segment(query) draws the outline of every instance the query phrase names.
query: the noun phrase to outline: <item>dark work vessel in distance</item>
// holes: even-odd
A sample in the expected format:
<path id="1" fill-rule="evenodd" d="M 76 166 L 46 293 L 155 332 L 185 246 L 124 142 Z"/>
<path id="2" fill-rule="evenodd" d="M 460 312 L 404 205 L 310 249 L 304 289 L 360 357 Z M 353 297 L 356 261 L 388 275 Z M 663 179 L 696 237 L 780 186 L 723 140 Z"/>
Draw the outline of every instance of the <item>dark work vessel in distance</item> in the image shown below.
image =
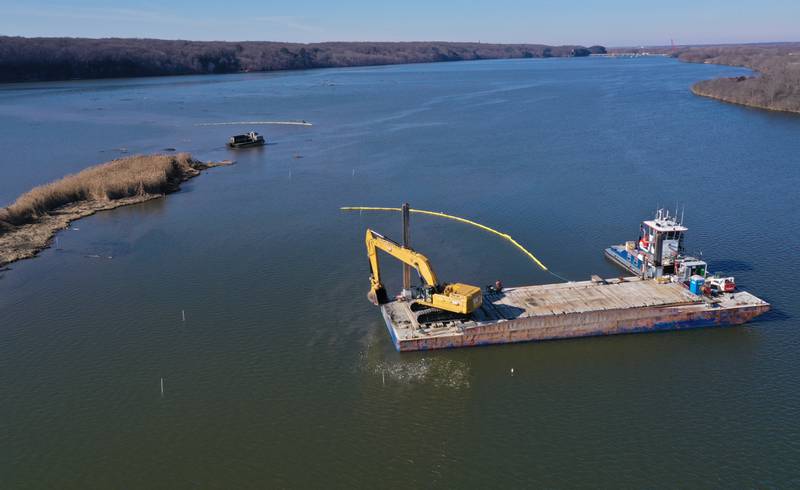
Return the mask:
<path id="1" fill-rule="evenodd" d="M 231 148 L 235 149 L 252 147 L 265 145 L 265 138 L 261 135 L 252 131 L 246 134 L 236 135 L 229 138 L 227 145 Z"/>

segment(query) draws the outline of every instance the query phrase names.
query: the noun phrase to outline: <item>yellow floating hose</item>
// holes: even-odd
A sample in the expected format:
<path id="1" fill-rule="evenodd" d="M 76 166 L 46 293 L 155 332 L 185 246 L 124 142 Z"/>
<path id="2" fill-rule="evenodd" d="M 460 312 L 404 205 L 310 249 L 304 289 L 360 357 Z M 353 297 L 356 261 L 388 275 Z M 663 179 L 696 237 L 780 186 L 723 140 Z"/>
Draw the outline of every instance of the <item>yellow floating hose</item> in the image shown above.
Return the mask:
<path id="1" fill-rule="evenodd" d="M 529 251 L 521 245 L 509 235 L 471 220 L 439 212 L 409 208 L 410 213 L 424 214 L 453 220 L 474 226 L 499 236 L 510 242 L 523 252 L 539 266 L 542 270 L 550 272 L 546 266 Z M 403 209 L 396 207 L 366 207 L 360 206 L 356 207 L 349 206 L 339 208 L 344 211 L 380 211 L 401 212 Z"/>

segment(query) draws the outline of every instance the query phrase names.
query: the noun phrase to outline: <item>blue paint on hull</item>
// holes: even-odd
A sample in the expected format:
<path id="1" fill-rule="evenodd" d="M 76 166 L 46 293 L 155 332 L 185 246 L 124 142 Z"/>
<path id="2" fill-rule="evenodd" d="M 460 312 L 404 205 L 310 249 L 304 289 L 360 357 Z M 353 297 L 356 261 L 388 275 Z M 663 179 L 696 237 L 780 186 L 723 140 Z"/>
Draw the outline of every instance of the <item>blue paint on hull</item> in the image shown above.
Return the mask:
<path id="1" fill-rule="evenodd" d="M 637 255 L 629 253 L 623 246 L 614 246 L 605 249 L 605 255 L 617 264 L 636 275 L 642 274 L 641 273 L 643 262 L 638 259 Z"/>

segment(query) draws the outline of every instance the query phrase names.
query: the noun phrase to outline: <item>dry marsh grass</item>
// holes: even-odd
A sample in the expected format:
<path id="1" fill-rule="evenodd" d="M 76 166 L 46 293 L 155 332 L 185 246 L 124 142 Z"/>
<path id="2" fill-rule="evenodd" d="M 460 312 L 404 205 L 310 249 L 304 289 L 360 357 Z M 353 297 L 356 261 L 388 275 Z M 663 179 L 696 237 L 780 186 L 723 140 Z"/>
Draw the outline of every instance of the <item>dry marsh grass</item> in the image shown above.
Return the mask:
<path id="1" fill-rule="evenodd" d="M 0 208 L 0 233 L 12 229 L 16 226 L 34 222 L 39 218 L 65 205 L 86 201 L 106 201 L 146 194 L 162 194 L 176 189 L 180 182 L 188 177 L 198 173 L 197 164 L 187 152 L 176 155 L 148 155 L 127 157 L 90 167 L 78 173 L 67 176 L 61 179 L 35 188 L 20 196 L 16 201 L 6 208 Z"/>

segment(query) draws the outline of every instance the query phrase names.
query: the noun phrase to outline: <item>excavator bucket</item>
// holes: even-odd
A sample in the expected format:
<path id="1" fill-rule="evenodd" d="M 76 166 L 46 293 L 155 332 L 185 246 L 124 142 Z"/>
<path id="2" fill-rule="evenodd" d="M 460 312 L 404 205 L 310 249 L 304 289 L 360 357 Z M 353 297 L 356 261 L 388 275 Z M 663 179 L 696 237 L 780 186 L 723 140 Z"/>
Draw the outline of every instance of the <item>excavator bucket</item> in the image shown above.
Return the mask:
<path id="1" fill-rule="evenodd" d="M 385 288 L 381 287 L 376 289 L 370 289 L 367 295 L 367 299 L 373 304 L 377 306 L 388 302 L 387 294 Z"/>
<path id="2" fill-rule="evenodd" d="M 374 289 L 370 289 L 367 294 L 367 299 L 373 304 L 377 306 L 379 305 L 377 295 Z"/>

